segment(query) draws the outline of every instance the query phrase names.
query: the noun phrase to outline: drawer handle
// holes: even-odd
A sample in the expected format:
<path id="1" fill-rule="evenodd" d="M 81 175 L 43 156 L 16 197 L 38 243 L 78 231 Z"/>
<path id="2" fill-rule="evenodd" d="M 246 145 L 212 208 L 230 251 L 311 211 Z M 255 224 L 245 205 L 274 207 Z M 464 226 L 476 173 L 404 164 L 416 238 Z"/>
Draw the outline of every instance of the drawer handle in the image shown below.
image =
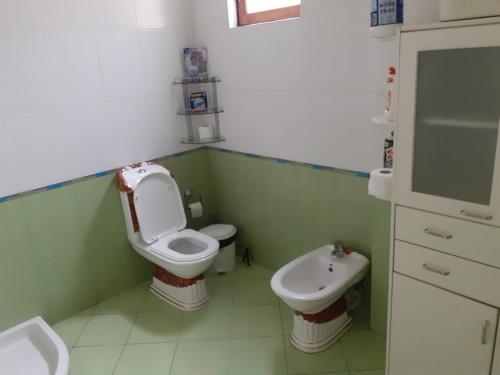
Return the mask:
<path id="1" fill-rule="evenodd" d="M 436 273 L 443 276 L 447 276 L 450 275 L 450 271 L 443 268 L 424 263 L 422 267 L 426 270 L 432 272 Z"/>
<path id="2" fill-rule="evenodd" d="M 486 345 L 487 343 L 487 339 L 486 341 L 487 335 L 487 333 L 490 323 L 488 320 L 486 320 L 483 325 L 482 330 L 481 339 L 481 343 L 482 345 Z"/>
<path id="3" fill-rule="evenodd" d="M 491 215 L 483 215 L 471 212 L 466 210 L 462 210 L 460 213 L 461 215 L 476 219 L 485 220 L 485 221 L 489 221 L 493 219 L 493 216 Z"/>
<path id="4" fill-rule="evenodd" d="M 432 236 L 437 237 L 444 239 L 448 239 L 448 240 L 453 238 L 453 235 L 449 234 L 441 233 L 436 232 L 429 228 L 427 228 L 423 231 L 427 234 Z"/>

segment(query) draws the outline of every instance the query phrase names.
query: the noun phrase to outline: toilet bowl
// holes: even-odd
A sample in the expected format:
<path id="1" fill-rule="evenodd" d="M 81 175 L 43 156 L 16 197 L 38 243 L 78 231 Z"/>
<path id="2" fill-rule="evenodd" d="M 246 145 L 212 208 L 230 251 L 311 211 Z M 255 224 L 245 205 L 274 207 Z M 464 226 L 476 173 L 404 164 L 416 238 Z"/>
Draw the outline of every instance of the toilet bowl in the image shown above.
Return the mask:
<path id="1" fill-rule="evenodd" d="M 335 249 L 334 245 L 327 245 L 310 252 L 288 263 L 274 274 L 271 280 L 271 287 L 275 294 L 295 311 L 294 320 L 294 327 L 291 339 L 292 344 L 301 351 L 312 353 L 322 351 L 339 339 L 348 329 L 352 324 L 352 320 L 348 314 L 345 296 L 346 291 L 361 281 L 368 271 L 369 261 L 366 257 L 356 252 L 348 252 L 341 259 L 332 254 Z"/>
<path id="2" fill-rule="evenodd" d="M 209 296 L 203 274 L 210 266 L 218 252 L 219 245 L 218 241 L 202 233 L 186 228 L 186 217 L 180 193 L 177 184 L 167 169 L 159 165 L 143 163 L 123 168 L 116 174 L 129 240 L 133 248 L 142 256 L 155 264 L 151 291 L 171 304 L 183 310 L 198 310 L 208 303 Z"/>

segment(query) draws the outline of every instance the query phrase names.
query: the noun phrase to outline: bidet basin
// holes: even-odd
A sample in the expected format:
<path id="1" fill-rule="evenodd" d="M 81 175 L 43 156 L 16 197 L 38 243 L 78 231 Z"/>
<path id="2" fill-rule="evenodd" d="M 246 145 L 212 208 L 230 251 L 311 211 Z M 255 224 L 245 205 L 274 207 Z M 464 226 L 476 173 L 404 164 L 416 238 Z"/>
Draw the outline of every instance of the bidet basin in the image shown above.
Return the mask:
<path id="1" fill-rule="evenodd" d="M 321 311 L 329 306 L 345 293 L 348 289 L 362 280 L 368 270 L 369 260 L 364 256 L 356 252 L 352 252 L 339 259 L 333 255 L 334 245 L 327 245 L 297 258 L 280 269 L 273 276 L 271 282 L 272 290 L 289 306 L 296 311 L 307 314 L 313 314 Z"/>
<path id="2" fill-rule="evenodd" d="M 11 375 L 67 375 L 69 370 L 69 356 L 67 348 L 62 340 L 41 317 L 36 317 L 0 333 L 0 373 Z"/>

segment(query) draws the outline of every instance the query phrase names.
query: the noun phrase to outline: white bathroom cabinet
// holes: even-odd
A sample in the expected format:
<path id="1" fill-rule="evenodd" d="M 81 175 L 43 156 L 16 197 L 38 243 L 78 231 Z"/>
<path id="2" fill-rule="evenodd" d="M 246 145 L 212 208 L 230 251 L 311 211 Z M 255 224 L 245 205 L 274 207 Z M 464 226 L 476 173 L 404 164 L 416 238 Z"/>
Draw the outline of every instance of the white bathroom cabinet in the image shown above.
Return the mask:
<path id="1" fill-rule="evenodd" d="M 392 331 L 391 342 L 390 370 L 392 374 L 419 375 L 489 375 L 498 318 L 498 310 L 482 304 L 399 274 L 394 274 L 393 285 Z"/>
<path id="2" fill-rule="evenodd" d="M 464 21 L 403 28 L 400 34 L 399 101 L 395 148 L 393 227 L 391 239 L 391 265 L 387 363 L 387 375 L 500 375 L 500 136 L 500 18 L 488 20 Z"/>
<path id="3" fill-rule="evenodd" d="M 494 355 L 492 373 L 490 374 L 495 375 L 500 375 L 500 328 L 500 317 L 497 326 L 497 332 L 496 343 L 497 343 Z"/>

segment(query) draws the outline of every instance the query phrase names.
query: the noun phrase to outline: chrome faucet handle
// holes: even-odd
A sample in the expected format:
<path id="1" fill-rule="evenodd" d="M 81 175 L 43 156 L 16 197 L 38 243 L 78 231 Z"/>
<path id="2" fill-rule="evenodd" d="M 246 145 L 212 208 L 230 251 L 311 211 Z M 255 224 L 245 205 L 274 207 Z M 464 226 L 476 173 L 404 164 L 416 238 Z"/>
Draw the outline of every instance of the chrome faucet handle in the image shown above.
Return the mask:
<path id="1" fill-rule="evenodd" d="M 334 246 L 334 250 L 339 250 L 343 251 L 344 247 L 343 242 L 341 241 L 335 241 L 333 245 Z"/>
<path id="2" fill-rule="evenodd" d="M 343 258 L 345 254 L 343 244 L 341 241 L 335 241 L 333 245 L 334 247 L 334 249 L 332 251 L 332 256 L 336 256 L 338 258 Z"/>

